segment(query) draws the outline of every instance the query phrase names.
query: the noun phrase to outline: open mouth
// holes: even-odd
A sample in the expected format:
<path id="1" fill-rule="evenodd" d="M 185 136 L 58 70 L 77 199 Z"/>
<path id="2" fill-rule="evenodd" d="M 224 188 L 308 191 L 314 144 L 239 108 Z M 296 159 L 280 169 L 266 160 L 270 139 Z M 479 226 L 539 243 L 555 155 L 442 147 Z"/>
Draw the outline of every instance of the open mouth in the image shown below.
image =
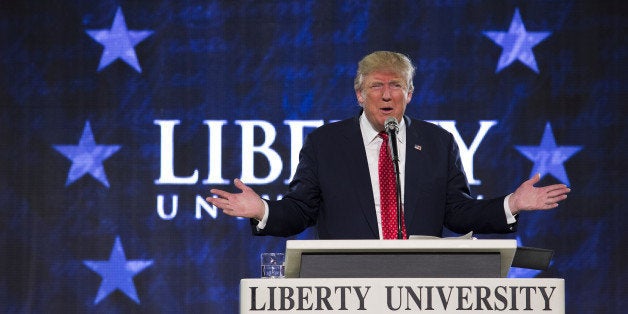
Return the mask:
<path id="1" fill-rule="evenodd" d="M 380 108 L 380 109 L 383 113 L 388 114 L 392 112 L 393 110 L 393 108 L 391 107 L 382 107 L 384 108 Z"/>

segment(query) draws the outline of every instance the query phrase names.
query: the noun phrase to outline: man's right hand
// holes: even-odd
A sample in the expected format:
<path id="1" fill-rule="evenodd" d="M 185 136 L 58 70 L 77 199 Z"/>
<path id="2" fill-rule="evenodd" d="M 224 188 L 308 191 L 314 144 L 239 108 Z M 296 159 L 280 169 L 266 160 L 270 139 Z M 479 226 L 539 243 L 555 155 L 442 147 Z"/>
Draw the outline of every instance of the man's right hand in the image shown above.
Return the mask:
<path id="1" fill-rule="evenodd" d="M 232 216 L 248 218 L 253 218 L 258 220 L 262 220 L 265 212 L 265 207 L 262 199 L 255 191 L 246 185 L 239 179 L 234 180 L 235 187 L 242 191 L 241 193 L 231 193 L 217 189 L 212 189 L 209 191 L 219 197 L 207 197 L 206 201 L 221 209 L 223 213 Z"/>

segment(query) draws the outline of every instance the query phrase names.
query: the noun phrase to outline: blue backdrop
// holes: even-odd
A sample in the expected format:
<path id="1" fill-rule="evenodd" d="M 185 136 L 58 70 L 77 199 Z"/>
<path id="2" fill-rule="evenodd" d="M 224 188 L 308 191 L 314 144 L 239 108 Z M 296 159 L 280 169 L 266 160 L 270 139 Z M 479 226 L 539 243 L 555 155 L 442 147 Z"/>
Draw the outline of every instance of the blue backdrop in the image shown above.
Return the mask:
<path id="1" fill-rule="evenodd" d="M 0 6 L 0 135 L 0 311 L 5 313 L 56 312 L 126 313 L 141 312 L 237 313 L 239 279 L 259 276 L 259 253 L 284 251 L 286 238 L 251 237 L 248 221 L 224 215 L 203 201 L 211 187 L 233 190 L 230 180 L 239 177 L 270 199 L 280 198 L 292 173 L 303 137 L 316 126 L 359 113 L 352 84 L 358 59 L 375 50 L 395 50 L 409 55 L 417 65 L 416 90 L 407 114 L 437 123 L 457 136 L 474 197 L 507 195 L 536 171 L 542 175 L 541 185 L 563 182 L 573 188 L 569 198 L 554 211 L 522 214 L 518 233 L 501 237 L 516 238 L 523 245 L 553 249 L 556 253 L 548 272 L 513 269 L 510 277 L 565 277 L 567 313 L 618 313 L 627 307 L 626 236 L 625 232 L 626 176 L 627 14 L 623 1 L 105 1 L 41 1 L 4 1 Z M 305 231 L 298 239 L 315 238 L 314 231 Z"/>

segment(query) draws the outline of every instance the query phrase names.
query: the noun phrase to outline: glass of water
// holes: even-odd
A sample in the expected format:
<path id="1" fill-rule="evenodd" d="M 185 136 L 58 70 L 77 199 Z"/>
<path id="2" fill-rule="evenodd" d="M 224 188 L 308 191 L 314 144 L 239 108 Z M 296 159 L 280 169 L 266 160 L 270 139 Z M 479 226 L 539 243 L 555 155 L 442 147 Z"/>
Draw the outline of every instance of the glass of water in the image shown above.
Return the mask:
<path id="1" fill-rule="evenodd" d="M 285 267 L 284 263 L 285 259 L 285 253 L 261 253 L 261 278 L 284 278 Z"/>

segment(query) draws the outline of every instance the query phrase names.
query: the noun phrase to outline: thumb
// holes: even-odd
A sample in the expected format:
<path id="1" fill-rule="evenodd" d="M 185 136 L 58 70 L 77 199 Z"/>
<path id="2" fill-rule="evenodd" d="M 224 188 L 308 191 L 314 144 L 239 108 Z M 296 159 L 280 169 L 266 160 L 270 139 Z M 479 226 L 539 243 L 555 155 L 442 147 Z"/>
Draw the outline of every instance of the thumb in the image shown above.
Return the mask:
<path id="1" fill-rule="evenodd" d="M 234 183 L 236 187 L 242 191 L 244 191 L 250 189 L 248 186 L 243 183 L 240 179 L 236 178 L 235 180 L 234 178 Z"/>
<path id="2" fill-rule="evenodd" d="M 539 182 L 541 177 L 540 174 L 541 173 L 536 173 L 533 177 L 528 180 L 528 182 L 532 185 L 533 185 Z"/>

